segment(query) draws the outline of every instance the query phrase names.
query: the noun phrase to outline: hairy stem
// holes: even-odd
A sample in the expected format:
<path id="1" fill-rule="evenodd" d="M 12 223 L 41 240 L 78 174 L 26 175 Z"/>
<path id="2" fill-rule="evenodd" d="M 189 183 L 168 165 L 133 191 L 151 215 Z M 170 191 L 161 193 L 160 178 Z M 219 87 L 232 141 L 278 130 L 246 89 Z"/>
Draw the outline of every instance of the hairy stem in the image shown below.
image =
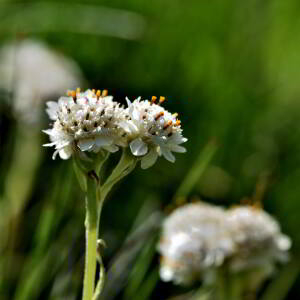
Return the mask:
<path id="1" fill-rule="evenodd" d="M 104 201 L 108 193 L 117 182 L 127 175 L 134 169 L 137 160 L 130 155 L 124 150 L 119 162 L 103 186 L 100 185 L 99 178 L 96 172 L 99 172 L 108 155 L 104 155 L 97 161 L 95 170 L 89 171 L 87 175 L 80 163 L 75 162 L 75 171 L 83 189 L 86 193 L 86 218 L 85 222 L 86 234 L 86 248 L 85 265 L 83 291 L 83 300 L 90 300 L 99 299 L 102 290 L 104 285 L 105 275 L 105 270 L 103 265 L 100 250 L 97 254 L 98 227 L 99 228 L 101 212 Z M 100 264 L 100 277 L 95 290 L 95 281 L 97 258 Z"/>
<path id="2" fill-rule="evenodd" d="M 87 177 L 87 184 L 86 207 L 86 218 L 85 222 L 86 234 L 86 244 L 85 267 L 84 275 L 83 296 L 83 300 L 91 300 L 93 296 L 95 284 L 95 280 L 97 259 L 97 244 L 98 226 L 100 215 L 98 208 L 98 200 L 100 187 L 98 182 L 97 175 L 91 172 Z"/>

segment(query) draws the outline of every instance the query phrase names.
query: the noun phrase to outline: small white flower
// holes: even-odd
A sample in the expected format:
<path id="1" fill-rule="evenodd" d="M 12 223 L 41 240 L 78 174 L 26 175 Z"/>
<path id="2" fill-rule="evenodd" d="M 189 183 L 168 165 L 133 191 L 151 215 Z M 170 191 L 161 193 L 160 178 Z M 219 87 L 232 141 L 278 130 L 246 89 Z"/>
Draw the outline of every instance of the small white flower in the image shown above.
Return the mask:
<path id="1" fill-rule="evenodd" d="M 289 250 L 291 246 L 291 241 L 289 237 L 281 233 L 279 223 L 267 213 L 258 207 L 246 206 L 240 206 L 228 210 L 226 220 L 231 232 L 232 238 L 237 246 L 237 250 L 231 261 L 231 266 L 232 270 L 237 271 L 256 267 L 271 266 L 275 260 L 283 261 L 288 258 L 287 250 Z"/>
<path id="2" fill-rule="evenodd" d="M 125 111 L 126 116 L 126 120 L 120 122 L 120 126 L 124 129 L 126 135 L 126 139 L 133 155 L 141 157 L 141 167 L 144 169 L 151 167 L 156 161 L 159 156 L 163 155 L 169 162 L 174 162 L 175 158 L 172 152 L 184 153 L 186 149 L 180 145 L 188 140 L 182 136 L 182 131 L 179 120 L 177 118 L 177 114 L 172 114 L 164 109 L 163 107 L 155 103 L 157 97 L 152 97 L 152 101 L 137 99 L 132 102 L 127 98 L 128 107 Z M 166 99 L 164 97 L 160 97 L 160 104 Z"/>
<path id="3" fill-rule="evenodd" d="M 206 276 L 216 268 L 222 265 L 225 259 L 229 257 L 234 251 L 235 247 L 227 228 L 224 224 L 225 216 L 225 211 L 221 208 L 202 203 L 195 203 L 186 205 L 175 210 L 165 221 L 163 225 L 163 231 L 161 241 L 159 242 L 158 249 L 162 256 L 162 261 L 160 271 L 161 278 L 165 281 L 174 281 L 175 283 L 182 284 L 188 283 L 202 276 Z"/>
<path id="4" fill-rule="evenodd" d="M 83 77 L 79 67 L 75 61 L 68 57 L 64 56 L 50 48 L 45 44 L 36 40 L 27 39 L 20 41 L 7 43 L 2 46 L 0 50 L 0 78 L 1 76 L 0 86 L 9 92 L 13 92 L 13 101 L 12 105 L 15 111 L 22 120 L 28 123 L 36 123 L 39 119 L 42 108 L 44 102 L 51 97 L 59 95 L 69 88 L 74 88 L 79 85 L 83 81 Z"/>
<path id="5" fill-rule="evenodd" d="M 121 135 L 123 131 L 118 125 L 124 114 L 123 108 L 119 107 L 118 103 L 114 102 L 112 96 L 107 96 L 107 91 L 103 91 L 102 96 L 100 91 L 88 90 L 81 94 L 79 90 L 69 92 L 69 97 L 62 97 L 56 102 L 47 102 L 47 112 L 50 118 L 54 123 L 52 129 L 44 130 L 44 132 L 50 136 L 51 143 L 43 145 L 46 146 L 55 146 L 56 150 L 53 155 L 54 159 L 58 152 L 62 159 L 68 159 L 76 149 L 83 151 L 88 151 L 97 152 L 101 149 L 111 152 L 119 150 L 118 146 L 121 142 Z"/>
<path id="6" fill-rule="evenodd" d="M 247 271 L 254 274 L 263 274 L 265 278 L 269 276 L 274 268 L 276 261 L 286 262 L 291 244 L 290 238 L 281 233 L 279 223 L 268 214 L 261 209 L 249 206 L 242 206 L 226 210 L 210 205 L 200 203 L 186 205 L 175 210 L 164 222 L 162 236 L 158 249 L 162 256 L 160 275 L 163 281 L 173 281 L 178 284 L 184 284 L 189 283 L 201 277 L 207 282 L 214 280 L 217 269 L 222 267 L 225 261 L 225 267 L 229 266 L 229 271 L 234 272 Z"/>

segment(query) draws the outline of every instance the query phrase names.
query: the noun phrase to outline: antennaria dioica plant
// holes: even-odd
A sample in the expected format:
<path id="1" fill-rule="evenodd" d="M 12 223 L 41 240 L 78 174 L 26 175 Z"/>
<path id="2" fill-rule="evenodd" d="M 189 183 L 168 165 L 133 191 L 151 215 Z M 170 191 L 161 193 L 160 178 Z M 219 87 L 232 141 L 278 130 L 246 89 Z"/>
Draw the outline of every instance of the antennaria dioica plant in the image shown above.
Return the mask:
<path id="1" fill-rule="evenodd" d="M 79 88 L 75 91 L 69 91 L 67 97 L 62 97 L 56 102 L 47 102 L 47 113 L 54 122 L 52 128 L 44 131 L 50 138 L 51 143 L 43 146 L 55 146 L 55 151 L 53 155 L 53 160 L 58 155 L 63 159 L 73 158 L 74 168 L 81 188 L 86 194 L 86 218 L 85 222 L 86 234 L 86 248 L 83 290 L 83 300 L 93 300 L 98 298 L 104 285 L 105 272 L 101 256 L 101 246 L 105 245 L 104 241 L 98 238 L 98 230 L 100 223 L 101 210 L 106 196 L 115 184 L 131 172 L 140 160 L 142 169 L 150 168 L 156 161 L 159 156 L 164 156 L 169 162 L 174 162 L 175 158 L 172 152 L 184 153 L 186 149 L 180 145 L 188 140 L 182 136 L 182 131 L 178 114 L 171 114 L 160 105 L 165 101 L 165 97 L 152 97 L 151 101 L 138 99 L 132 102 L 127 98 L 127 109 L 114 101 L 112 96 L 108 96 L 107 91 L 88 90 L 82 93 Z M 100 174 L 103 165 L 112 153 L 119 150 L 123 151 L 120 160 L 106 180 L 102 182 Z M 95 289 L 95 282 L 97 259 L 100 265 L 100 275 Z"/>

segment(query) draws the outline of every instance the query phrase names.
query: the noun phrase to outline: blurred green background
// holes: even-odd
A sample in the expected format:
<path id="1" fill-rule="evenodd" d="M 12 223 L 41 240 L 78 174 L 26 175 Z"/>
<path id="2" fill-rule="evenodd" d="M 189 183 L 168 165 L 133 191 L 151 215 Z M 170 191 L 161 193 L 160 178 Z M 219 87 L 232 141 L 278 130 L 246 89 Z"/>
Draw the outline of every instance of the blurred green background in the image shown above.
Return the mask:
<path id="1" fill-rule="evenodd" d="M 100 234 L 109 246 L 103 253 L 109 279 L 102 299 L 167 299 L 188 291 L 173 285 L 160 282 L 158 278 L 158 257 L 155 247 L 161 219 L 175 206 L 175 202 L 190 201 L 197 197 L 212 203 L 228 206 L 250 198 L 263 203 L 264 208 L 278 219 L 284 232 L 292 237 L 293 243 L 291 263 L 281 269 L 267 282 L 260 293 L 264 299 L 299 299 L 300 239 L 300 82 L 300 2 L 296 0 L 200 1 L 161 0 L 147 1 L 130 0 L 73 2 L 68 0 L 52 2 L 36 1 L 0 1 L 0 46 L 13 42 L 17 46 L 27 39 L 42 41 L 52 49 L 75 60 L 82 71 L 82 88 L 105 88 L 119 101 L 125 104 L 125 96 L 149 98 L 153 95 L 164 95 L 168 99 L 164 106 L 171 111 L 179 113 L 185 135 L 189 140 L 186 144 L 187 154 L 178 155 L 175 165 L 161 159 L 150 169 L 145 171 L 138 168 L 112 191 L 105 204 L 101 221 Z M 2 87 L 0 96 L 0 299 L 80 299 L 81 295 L 84 257 L 84 200 L 73 174 L 71 161 L 51 160 L 53 150 L 40 146 L 49 139 L 40 130 L 48 128 L 49 121 L 44 110 L 44 101 L 51 99 L 55 101 L 58 95 L 47 95 L 39 103 L 41 117 L 33 122 L 24 121 L 21 110 L 16 112 L 13 103 L 17 88 L 13 79 L 10 88 Z M 39 72 L 47 75 L 48 67 L 41 65 Z M 5 73 L 0 73 L 0 83 L 7 79 Z M 16 66 L 14 75 L 18 76 L 20 70 Z M 31 77 L 32 71 L 28 70 L 27 79 Z"/>

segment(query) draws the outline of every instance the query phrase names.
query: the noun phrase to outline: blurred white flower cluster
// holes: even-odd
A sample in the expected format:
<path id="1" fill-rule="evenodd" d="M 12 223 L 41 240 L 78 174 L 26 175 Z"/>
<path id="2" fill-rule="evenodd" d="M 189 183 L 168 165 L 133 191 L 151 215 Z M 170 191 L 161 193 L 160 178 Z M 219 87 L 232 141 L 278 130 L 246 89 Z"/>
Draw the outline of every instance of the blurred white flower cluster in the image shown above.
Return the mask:
<path id="1" fill-rule="evenodd" d="M 281 233 L 279 223 L 260 208 L 249 206 L 240 206 L 226 210 L 222 208 L 201 203 L 188 204 L 175 210 L 164 222 L 162 236 L 158 246 L 158 250 L 162 256 L 160 274 L 163 281 L 172 281 L 178 284 L 187 284 L 201 278 L 207 281 L 213 280 L 216 270 L 225 265 L 231 273 L 242 271 L 252 270 L 256 268 L 271 270 L 277 261 L 285 261 L 289 257 L 287 252 L 291 246 L 291 240 L 285 235 Z"/>
<path id="2" fill-rule="evenodd" d="M 18 116 L 28 123 L 34 123 L 38 121 L 43 104 L 43 102 L 51 97 L 59 95 L 69 88 L 74 88 L 82 83 L 83 77 L 77 64 L 70 58 L 64 56 L 51 49 L 45 44 L 37 40 L 25 39 L 5 44 L 0 50 L 0 88 L 12 93 L 13 107 Z"/>
<path id="3" fill-rule="evenodd" d="M 89 90 L 82 92 L 78 88 L 75 92 L 70 90 L 67 97 L 62 97 L 56 102 L 47 102 L 47 112 L 50 118 L 54 123 L 52 128 L 44 131 L 50 136 L 51 143 L 44 146 L 55 146 L 54 159 L 57 154 L 63 159 L 68 159 L 73 154 L 80 151 L 81 155 L 85 152 L 92 152 L 96 153 L 102 150 L 110 152 L 118 151 L 120 147 L 130 147 L 131 153 L 135 156 L 141 159 L 141 167 L 145 169 L 153 165 L 158 157 L 162 155 L 169 161 L 174 162 L 175 158 L 172 152 L 185 152 L 185 148 L 179 145 L 187 141 L 187 139 L 183 137 L 180 122 L 177 118 L 177 114 L 172 114 L 167 111 L 160 105 L 166 99 L 163 97 L 157 98 L 153 96 L 151 101 L 137 99 L 132 102 L 127 99 L 128 108 L 124 108 L 114 101 L 112 96 L 108 96 L 106 90 L 103 91 Z"/>
<path id="4" fill-rule="evenodd" d="M 231 264 L 231 269 L 234 271 L 238 271 L 253 267 L 259 267 L 263 265 L 267 266 L 273 263 L 273 261 L 278 261 L 285 262 L 288 258 L 287 250 L 289 250 L 291 246 L 291 241 L 289 237 L 281 233 L 280 226 L 278 222 L 266 212 L 259 208 L 250 206 L 239 206 L 228 210 L 226 220 L 228 228 L 230 228 L 232 238 L 238 250 L 232 259 Z"/>
<path id="5" fill-rule="evenodd" d="M 223 225 L 225 217 L 225 211 L 221 208 L 202 203 L 197 204 L 189 204 L 175 210 L 165 221 L 163 227 L 163 233 L 158 248 L 162 256 L 160 275 L 163 281 L 174 281 L 175 283 L 182 284 L 188 283 L 201 276 L 202 272 L 208 272 L 213 268 L 220 266 L 229 255 L 234 254 L 235 246 L 227 227 Z"/>

